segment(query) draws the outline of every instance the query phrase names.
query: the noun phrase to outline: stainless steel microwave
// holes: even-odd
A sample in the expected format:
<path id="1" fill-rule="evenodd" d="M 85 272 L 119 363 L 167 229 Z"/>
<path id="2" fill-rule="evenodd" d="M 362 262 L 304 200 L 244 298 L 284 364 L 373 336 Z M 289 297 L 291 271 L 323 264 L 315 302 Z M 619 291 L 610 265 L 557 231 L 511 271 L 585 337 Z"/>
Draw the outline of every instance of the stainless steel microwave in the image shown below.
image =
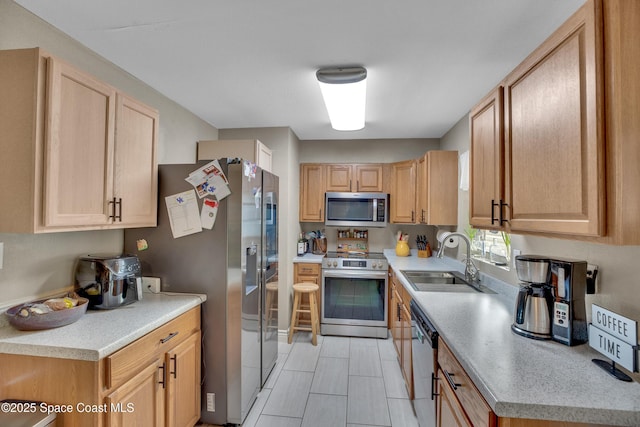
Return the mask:
<path id="1" fill-rule="evenodd" d="M 339 192 L 325 192 L 325 225 L 330 226 L 382 227 L 386 226 L 388 222 L 388 203 L 389 195 L 385 193 L 361 193 Z"/>

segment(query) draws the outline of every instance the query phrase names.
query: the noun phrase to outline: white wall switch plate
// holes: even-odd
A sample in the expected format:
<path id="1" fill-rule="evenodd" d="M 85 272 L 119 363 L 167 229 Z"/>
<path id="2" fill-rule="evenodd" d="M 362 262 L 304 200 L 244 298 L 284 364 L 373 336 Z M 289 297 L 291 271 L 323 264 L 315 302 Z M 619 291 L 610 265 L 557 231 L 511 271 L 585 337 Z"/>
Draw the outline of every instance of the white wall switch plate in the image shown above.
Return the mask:
<path id="1" fill-rule="evenodd" d="M 4 268 L 3 267 L 3 264 L 4 246 L 3 242 L 0 242 L 0 269 Z"/>

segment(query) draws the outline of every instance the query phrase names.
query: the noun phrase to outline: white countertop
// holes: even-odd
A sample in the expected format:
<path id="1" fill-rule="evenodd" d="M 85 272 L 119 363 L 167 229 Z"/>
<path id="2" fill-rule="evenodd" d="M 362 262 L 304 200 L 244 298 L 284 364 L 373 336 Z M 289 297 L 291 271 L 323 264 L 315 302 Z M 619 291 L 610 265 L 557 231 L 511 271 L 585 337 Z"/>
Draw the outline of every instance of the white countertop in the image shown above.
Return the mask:
<path id="1" fill-rule="evenodd" d="M 310 253 L 305 253 L 305 254 L 301 256 L 297 256 L 293 259 L 293 263 L 314 263 L 321 264 L 325 256 L 324 254 L 320 255 L 318 255 Z"/>
<path id="2" fill-rule="evenodd" d="M 431 321 L 496 414 L 501 417 L 526 418 L 630 426 L 640 426 L 640 385 L 636 382 L 627 383 L 614 379 L 590 360 L 603 357 L 586 345 L 569 347 L 553 341 L 537 341 L 514 334 L 509 327 L 513 323 L 514 292 L 509 290 L 495 294 L 431 292 L 415 292 L 400 273 L 398 276 Z M 394 250 L 384 250 L 385 255 L 394 270 L 436 270 L 449 268 L 460 271 L 461 264 L 449 259 L 441 260 L 435 258 L 397 257 Z M 490 282 L 484 284 L 499 292 Z"/>
<path id="3" fill-rule="evenodd" d="M 158 294 L 143 293 L 143 300 L 112 310 L 87 310 L 86 314 L 74 323 L 63 327 L 38 331 L 20 331 L 8 324 L 0 328 L 0 353 L 16 354 L 81 360 L 96 361 L 109 355 L 171 320 L 199 305 L 206 300 L 206 296 L 198 294 L 164 293 Z"/>

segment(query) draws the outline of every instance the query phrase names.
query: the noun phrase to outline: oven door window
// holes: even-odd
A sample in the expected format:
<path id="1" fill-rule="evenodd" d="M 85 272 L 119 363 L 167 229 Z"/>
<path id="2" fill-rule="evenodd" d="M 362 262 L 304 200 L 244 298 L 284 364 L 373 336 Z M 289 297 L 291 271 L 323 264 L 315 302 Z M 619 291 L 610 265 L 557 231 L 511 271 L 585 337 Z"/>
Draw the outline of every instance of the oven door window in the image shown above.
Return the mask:
<path id="1" fill-rule="evenodd" d="M 369 325 L 374 326 L 386 324 L 386 288 L 385 279 L 366 278 L 324 277 L 324 294 L 322 319 L 323 323 Z"/>

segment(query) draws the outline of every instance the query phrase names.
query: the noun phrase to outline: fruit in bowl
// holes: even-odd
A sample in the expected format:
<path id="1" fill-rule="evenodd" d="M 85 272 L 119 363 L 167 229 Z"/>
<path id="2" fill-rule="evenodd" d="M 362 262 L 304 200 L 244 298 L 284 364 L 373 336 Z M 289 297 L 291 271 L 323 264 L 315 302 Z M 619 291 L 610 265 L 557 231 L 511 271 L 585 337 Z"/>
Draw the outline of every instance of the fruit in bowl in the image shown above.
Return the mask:
<path id="1" fill-rule="evenodd" d="M 8 318 L 11 325 L 20 330 L 36 330 L 49 329 L 64 326 L 72 323 L 76 321 L 85 314 L 88 306 L 88 299 L 72 295 L 64 297 L 35 301 L 18 305 L 7 310 L 5 314 Z"/>

